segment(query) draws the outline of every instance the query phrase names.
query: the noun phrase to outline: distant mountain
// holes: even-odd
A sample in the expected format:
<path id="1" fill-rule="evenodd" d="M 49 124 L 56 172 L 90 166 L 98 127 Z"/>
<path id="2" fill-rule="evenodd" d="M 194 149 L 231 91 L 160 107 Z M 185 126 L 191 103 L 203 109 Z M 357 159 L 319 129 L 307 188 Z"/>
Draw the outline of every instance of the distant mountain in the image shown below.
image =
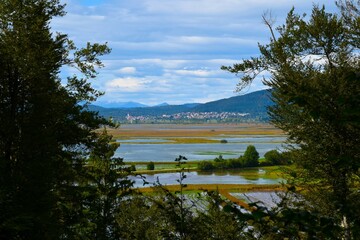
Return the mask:
<path id="1" fill-rule="evenodd" d="M 154 105 L 153 107 L 166 106 L 170 105 L 169 104 L 165 102 L 157 105 Z"/>
<path id="2" fill-rule="evenodd" d="M 266 111 L 267 107 L 273 104 L 272 100 L 270 98 L 270 94 L 269 90 L 261 90 L 263 91 L 258 91 L 246 94 L 210 102 L 196 106 L 192 110 L 195 112 L 235 112 L 255 114 L 262 114 Z"/>
<path id="3" fill-rule="evenodd" d="M 145 107 L 149 107 L 149 106 L 136 102 L 128 101 L 130 102 L 117 102 L 103 103 L 102 102 L 101 107 L 106 108 L 132 108 Z"/>
<path id="4" fill-rule="evenodd" d="M 185 103 L 187 104 L 183 104 L 184 107 L 191 108 L 195 107 L 202 104 L 198 103 Z"/>
<path id="5" fill-rule="evenodd" d="M 133 116 L 149 116 L 153 117 L 167 115 L 190 112 L 196 113 L 197 112 L 216 112 L 247 113 L 247 117 L 253 119 L 268 119 L 267 111 L 267 107 L 274 104 L 270 98 L 270 90 L 260 90 L 262 91 L 253 92 L 248 94 L 237 96 L 201 104 L 197 103 L 191 103 L 180 105 L 168 105 L 162 104 L 161 106 L 126 108 L 104 108 L 93 105 L 89 106 L 90 110 L 99 112 L 99 114 L 105 117 L 112 117 L 115 119 L 121 120 L 125 119 L 128 115 Z"/>

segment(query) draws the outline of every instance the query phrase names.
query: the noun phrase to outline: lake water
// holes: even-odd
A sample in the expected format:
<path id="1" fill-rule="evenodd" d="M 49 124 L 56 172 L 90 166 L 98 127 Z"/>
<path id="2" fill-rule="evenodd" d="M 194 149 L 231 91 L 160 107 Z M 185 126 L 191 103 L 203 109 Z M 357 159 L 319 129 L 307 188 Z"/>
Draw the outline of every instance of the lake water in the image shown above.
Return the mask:
<path id="1" fill-rule="evenodd" d="M 239 172 L 186 172 L 187 177 L 183 181 L 184 184 L 276 184 L 280 183 L 283 179 L 268 179 L 260 177 L 252 178 L 247 178 L 239 174 Z M 131 177 L 131 179 L 135 181 L 134 187 L 145 187 L 150 186 L 154 183 L 159 179 L 160 183 L 164 185 L 176 185 L 179 183 L 175 180 L 179 179 L 179 173 L 162 173 L 158 174 L 144 174 L 146 181 L 151 184 L 143 186 L 143 181 L 138 177 Z"/>
<path id="2" fill-rule="evenodd" d="M 268 151 L 275 149 L 282 149 L 282 144 L 285 140 L 285 136 L 270 136 L 254 135 L 256 136 L 232 137 L 227 136 L 216 138 L 210 138 L 218 140 L 225 139 L 229 142 L 227 143 L 184 144 L 178 144 L 162 143 L 166 140 L 153 138 L 151 139 L 136 139 L 121 141 L 122 143 L 115 153 L 115 157 L 120 157 L 124 158 L 124 161 L 131 162 L 144 162 L 148 161 L 161 162 L 175 161 L 173 160 L 180 155 L 186 156 L 189 161 L 209 160 L 215 158 L 221 153 L 224 158 L 233 158 L 242 155 L 246 151 L 247 146 L 251 144 L 255 146 L 261 158 Z"/>

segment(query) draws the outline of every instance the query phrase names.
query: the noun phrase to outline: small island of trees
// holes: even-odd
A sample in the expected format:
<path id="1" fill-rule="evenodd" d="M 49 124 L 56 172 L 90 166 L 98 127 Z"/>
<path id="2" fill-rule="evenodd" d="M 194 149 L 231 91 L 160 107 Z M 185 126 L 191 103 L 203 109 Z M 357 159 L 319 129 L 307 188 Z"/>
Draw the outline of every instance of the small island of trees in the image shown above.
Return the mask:
<path id="1" fill-rule="evenodd" d="M 287 165 L 291 163 L 290 156 L 288 152 L 280 152 L 277 150 L 272 150 L 264 154 L 264 161 L 259 162 L 259 154 L 256 149 L 254 145 L 249 145 L 246 149 L 243 156 L 242 155 L 237 158 L 224 159 L 221 154 L 212 161 L 200 161 L 198 164 L 198 169 L 201 171 L 217 170 L 236 169 L 252 167 L 264 166 Z"/>

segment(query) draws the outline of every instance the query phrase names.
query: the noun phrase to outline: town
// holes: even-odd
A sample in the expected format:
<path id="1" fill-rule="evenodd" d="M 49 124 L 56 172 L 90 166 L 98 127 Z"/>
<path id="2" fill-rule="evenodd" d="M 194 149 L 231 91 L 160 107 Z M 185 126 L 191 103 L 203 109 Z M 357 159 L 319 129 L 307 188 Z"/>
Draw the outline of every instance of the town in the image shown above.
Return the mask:
<path id="1" fill-rule="evenodd" d="M 250 115 L 249 113 L 227 112 L 180 112 L 182 113 L 170 114 L 165 114 L 157 116 L 143 115 L 136 116 L 132 116 L 128 113 L 126 117 L 127 123 L 139 123 L 160 122 L 170 122 L 193 121 L 198 121 L 196 120 L 205 121 L 228 122 L 234 122 L 243 121 L 245 117 Z"/>

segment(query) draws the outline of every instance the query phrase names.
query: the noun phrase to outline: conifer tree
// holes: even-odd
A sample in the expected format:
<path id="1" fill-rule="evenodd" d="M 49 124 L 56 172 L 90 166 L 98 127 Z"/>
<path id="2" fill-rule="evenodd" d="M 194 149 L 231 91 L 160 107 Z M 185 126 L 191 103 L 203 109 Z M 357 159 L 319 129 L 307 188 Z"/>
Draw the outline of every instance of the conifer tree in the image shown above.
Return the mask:
<path id="1" fill-rule="evenodd" d="M 75 223 L 73 198 L 78 194 L 75 187 L 84 168 L 85 161 L 96 143 L 97 135 L 93 130 L 108 122 L 94 113 L 86 110 L 87 103 L 96 99 L 101 93 L 93 89 L 87 80 L 96 77 L 96 67 L 102 65 L 98 57 L 111 51 L 106 45 L 88 43 L 86 47 L 81 49 L 76 48 L 66 35 L 52 32 L 49 24 L 53 17 L 60 17 L 64 15 L 64 6 L 57 0 L 1 0 L 0 5 L 0 146 L 0 239 L 53 239 L 70 237 L 63 230 Z M 80 75 L 67 78 L 67 85 L 63 85 L 59 76 L 60 68 L 66 65 L 78 68 Z"/>

